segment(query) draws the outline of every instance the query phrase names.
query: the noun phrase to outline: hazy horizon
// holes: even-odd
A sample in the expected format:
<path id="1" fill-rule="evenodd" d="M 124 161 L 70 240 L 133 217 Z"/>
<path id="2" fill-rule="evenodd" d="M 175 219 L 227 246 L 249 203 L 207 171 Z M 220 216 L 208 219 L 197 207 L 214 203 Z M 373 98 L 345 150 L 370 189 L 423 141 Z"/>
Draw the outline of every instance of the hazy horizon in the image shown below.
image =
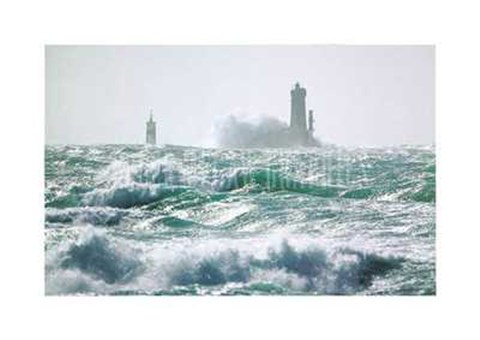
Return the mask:
<path id="1" fill-rule="evenodd" d="M 145 139 L 145 123 L 152 108 L 157 122 L 157 143 L 162 144 L 209 146 L 213 144 L 215 122 L 233 113 L 237 118 L 267 116 L 288 123 L 290 112 L 290 90 L 297 81 L 307 89 L 307 109 L 313 109 L 315 116 L 315 136 L 324 142 L 348 146 L 380 146 L 410 144 L 434 144 L 434 46 L 366 46 L 301 45 L 297 46 L 46 46 L 46 144 L 142 144 Z"/>

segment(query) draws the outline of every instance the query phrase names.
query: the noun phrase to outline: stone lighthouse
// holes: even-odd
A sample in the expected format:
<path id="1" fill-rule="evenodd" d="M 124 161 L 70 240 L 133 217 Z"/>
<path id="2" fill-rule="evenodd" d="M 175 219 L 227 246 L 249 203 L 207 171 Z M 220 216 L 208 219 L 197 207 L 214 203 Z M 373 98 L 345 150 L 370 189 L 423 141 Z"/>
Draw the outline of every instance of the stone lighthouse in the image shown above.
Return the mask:
<path id="1" fill-rule="evenodd" d="M 299 83 L 296 83 L 294 89 L 290 90 L 291 98 L 291 107 L 290 128 L 290 132 L 292 140 L 297 144 L 303 145 L 307 144 L 308 140 L 305 97 L 306 99 L 306 89 L 301 87 L 300 87 Z"/>
<path id="2" fill-rule="evenodd" d="M 146 122 L 146 144 L 148 144 L 155 145 L 156 143 L 156 123 L 157 122 L 153 121 L 153 113 L 151 109 L 150 112 L 150 117 L 149 121 Z"/>

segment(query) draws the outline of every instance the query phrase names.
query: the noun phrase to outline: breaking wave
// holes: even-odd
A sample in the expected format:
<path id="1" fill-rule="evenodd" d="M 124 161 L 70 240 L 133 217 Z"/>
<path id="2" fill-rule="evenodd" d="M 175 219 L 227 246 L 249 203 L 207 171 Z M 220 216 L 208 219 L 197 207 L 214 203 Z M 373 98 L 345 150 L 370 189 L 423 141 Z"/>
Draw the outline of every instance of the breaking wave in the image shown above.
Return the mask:
<path id="1" fill-rule="evenodd" d="M 109 208 L 95 207 L 81 207 L 79 208 L 71 208 L 59 209 L 53 208 L 46 211 L 45 220 L 48 225 L 60 225 L 76 223 L 78 224 L 101 225 L 111 226 L 119 224 L 122 219 L 129 213 L 123 210 Z"/>
<path id="2" fill-rule="evenodd" d="M 369 287 L 374 279 L 382 276 L 392 270 L 400 268 L 405 259 L 397 257 L 387 257 L 346 248 L 327 249 L 313 244 L 302 246 L 294 246 L 284 240 L 278 245 L 267 243 L 258 251 L 254 252 L 241 242 L 236 247 L 231 244 L 221 248 L 207 244 L 201 244 L 188 250 L 180 251 L 176 249 L 136 248 L 108 238 L 103 234 L 93 229 L 87 229 L 84 235 L 77 241 L 50 251 L 47 263 L 47 280 L 54 294 L 84 293 L 92 291 L 112 294 L 121 290 L 134 290 L 147 294 L 151 294 L 180 289 L 192 289 L 200 294 L 196 289 L 200 286 L 212 293 L 226 285 L 239 292 L 250 294 L 266 289 L 299 294 L 313 292 L 319 294 L 355 294 Z"/>
<path id="3" fill-rule="evenodd" d="M 236 250 L 227 250 L 215 256 L 208 256 L 199 260 L 177 267 L 171 278 L 171 283 L 175 285 L 188 285 L 197 284 L 208 286 L 223 285 L 227 283 L 271 284 L 276 285 L 281 289 L 290 289 L 299 292 L 308 292 L 313 291 L 324 294 L 351 294 L 364 289 L 370 285 L 374 277 L 383 275 L 389 271 L 399 267 L 404 259 L 389 257 L 384 257 L 360 252 L 349 249 L 338 249 L 332 252 L 313 246 L 302 250 L 292 247 L 285 239 L 278 248 L 269 247 L 266 258 L 259 258 L 252 255 L 244 257 Z"/>
<path id="4" fill-rule="evenodd" d="M 281 121 L 275 118 L 266 116 L 248 116 L 236 114 L 231 114 L 217 120 L 214 129 L 214 134 L 217 145 L 223 147 L 236 147 L 240 148 L 257 147 L 277 147 L 288 146 L 288 125 Z"/>
<path id="5" fill-rule="evenodd" d="M 46 261 L 47 277 L 47 293 L 77 293 L 88 292 L 94 287 L 126 283 L 136 276 L 142 270 L 142 264 L 137 253 L 124 242 L 120 242 L 107 238 L 105 234 L 92 228 L 85 228 L 80 237 L 77 241 L 65 243 L 48 252 Z"/>
<path id="6" fill-rule="evenodd" d="M 123 208 L 128 208 L 147 204 L 185 192 L 189 188 L 182 186 L 174 186 L 158 184 L 155 185 L 134 183 L 133 184 L 119 185 L 114 185 L 112 188 L 96 190 L 86 194 L 83 200 L 84 204 L 98 206 L 109 206 Z"/>

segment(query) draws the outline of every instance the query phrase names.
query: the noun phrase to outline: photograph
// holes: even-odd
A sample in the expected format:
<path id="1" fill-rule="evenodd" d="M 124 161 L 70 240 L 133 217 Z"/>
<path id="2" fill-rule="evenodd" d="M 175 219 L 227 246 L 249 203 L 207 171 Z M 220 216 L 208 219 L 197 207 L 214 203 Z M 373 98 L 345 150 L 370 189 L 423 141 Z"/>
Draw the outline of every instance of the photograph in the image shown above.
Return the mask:
<path id="1" fill-rule="evenodd" d="M 435 45 L 273 44 L 213 45 L 44 45 L 45 68 L 44 225 L 44 295 L 49 296 L 202 296 L 405 296 L 436 296 L 436 285 Z"/>

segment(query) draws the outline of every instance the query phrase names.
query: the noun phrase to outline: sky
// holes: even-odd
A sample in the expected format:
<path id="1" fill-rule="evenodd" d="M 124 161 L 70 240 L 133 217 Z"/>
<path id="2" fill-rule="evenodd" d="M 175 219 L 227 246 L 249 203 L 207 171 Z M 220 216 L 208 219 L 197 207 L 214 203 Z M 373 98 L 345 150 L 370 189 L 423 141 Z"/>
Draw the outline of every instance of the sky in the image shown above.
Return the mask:
<path id="1" fill-rule="evenodd" d="M 434 63 L 435 51 L 433 46 L 372 46 L 324 45 L 246 46 L 46 46 L 46 144 L 145 143 L 145 124 L 151 108 L 157 124 L 157 143 L 203 146 L 212 144 L 215 122 L 230 114 L 249 116 L 270 116 L 288 123 L 290 112 L 290 90 L 297 81 L 307 90 L 306 109 L 313 109 L 315 117 L 315 136 L 324 142 L 348 146 L 383 146 L 409 144 L 434 144 Z"/>

